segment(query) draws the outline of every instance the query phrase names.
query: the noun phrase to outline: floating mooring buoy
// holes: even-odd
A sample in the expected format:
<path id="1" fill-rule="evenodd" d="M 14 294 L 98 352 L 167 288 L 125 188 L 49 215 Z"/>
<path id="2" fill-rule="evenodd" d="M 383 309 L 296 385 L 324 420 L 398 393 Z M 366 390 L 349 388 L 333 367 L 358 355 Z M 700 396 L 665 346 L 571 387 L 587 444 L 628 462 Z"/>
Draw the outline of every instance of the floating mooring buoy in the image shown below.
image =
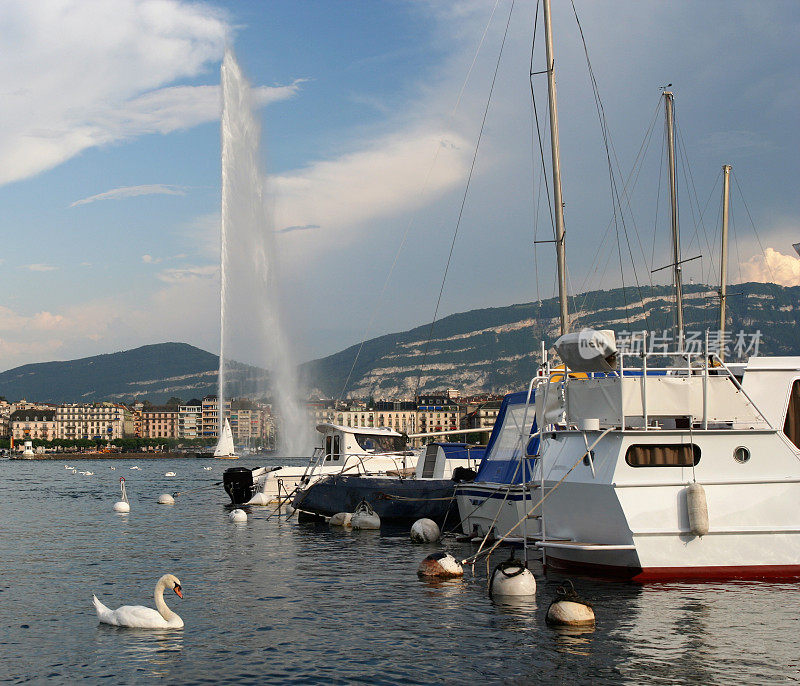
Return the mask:
<path id="1" fill-rule="evenodd" d="M 333 515 L 328 522 L 330 526 L 344 527 L 348 528 L 352 526 L 352 513 L 346 512 L 341 512 Z"/>
<path id="2" fill-rule="evenodd" d="M 490 578 L 489 591 L 490 596 L 521 596 L 536 595 L 536 579 L 522 561 L 516 559 L 512 557 L 498 564 L 494 569 Z"/>
<path id="3" fill-rule="evenodd" d="M 418 543 L 431 543 L 439 540 L 440 536 L 440 531 L 438 525 L 432 520 L 425 517 L 414 522 L 410 531 L 410 536 L 412 541 Z"/>
<path id="4" fill-rule="evenodd" d="M 119 481 L 120 485 L 121 496 L 121 500 L 115 503 L 113 507 L 114 511 L 120 513 L 126 513 L 130 512 L 130 507 L 126 492 L 125 481 L 124 477 L 120 477 Z"/>
<path id="5" fill-rule="evenodd" d="M 380 529 L 381 523 L 379 516 L 366 501 L 361 501 L 352 515 L 351 520 L 352 529 L 373 530 Z"/>
<path id="6" fill-rule="evenodd" d="M 463 568 L 451 554 L 444 552 L 438 552 L 427 556 L 420 564 L 417 573 L 419 577 L 428 578 L 457 578 L 463 576 Z"/>
<path id="7" fill-rule="evenodd" d="M 570 580 L 568 586 L 562 586 L 557 589 L 556 598 L 551 604 L 547 612 L 546 619 L 547 623 L 556 626 L 579 627 L 593 627 L 595 623 L 595 615 L 591 605 L 577 594 Z"/>
<path id="8" fill-rule="evenodd" d="M 159 495 L 158 500 L 157 499 L 158 504 L 170 504 L 168 505 L 174 504 L 174 500 L 173 495 L 166 493 Z"/>
<path id="9" fill-rule="evenodd" d="M 230 512 L 229 519 L 233 522 L 246 522 L 248 519 L 247 513 L 243 510 L 237 508 Z"/>

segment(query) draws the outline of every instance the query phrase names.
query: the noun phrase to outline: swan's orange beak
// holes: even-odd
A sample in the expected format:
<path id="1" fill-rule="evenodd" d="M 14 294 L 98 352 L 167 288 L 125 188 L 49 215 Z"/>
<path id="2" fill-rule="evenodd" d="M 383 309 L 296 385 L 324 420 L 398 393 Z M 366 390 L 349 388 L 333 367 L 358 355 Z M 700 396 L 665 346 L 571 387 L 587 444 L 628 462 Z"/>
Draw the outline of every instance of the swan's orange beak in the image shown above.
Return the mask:
<path id="1" fill-rule="evenodd" d="M 182 599 L 183 597 L 182 593 L 182 589 L 180 585 L 176 585 L 174 588 L 174 592 Z"/>

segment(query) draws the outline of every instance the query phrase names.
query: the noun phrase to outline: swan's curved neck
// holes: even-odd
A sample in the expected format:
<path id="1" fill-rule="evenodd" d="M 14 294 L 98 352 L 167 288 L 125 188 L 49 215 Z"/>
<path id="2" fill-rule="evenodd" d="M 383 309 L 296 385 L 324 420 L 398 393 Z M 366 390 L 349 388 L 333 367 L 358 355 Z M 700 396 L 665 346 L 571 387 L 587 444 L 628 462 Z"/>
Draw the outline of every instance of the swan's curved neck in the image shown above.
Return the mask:
<path id="1" fill-rule="evenodd" d="M 156 586 L 154 596 L 156 608 L 163 618 L 168 621 L 176 616 L 174 612 L 170 610 L 163 598 L 163 594 L 168 582 L 167 577 L 162 577 L 158 582 Z"/>

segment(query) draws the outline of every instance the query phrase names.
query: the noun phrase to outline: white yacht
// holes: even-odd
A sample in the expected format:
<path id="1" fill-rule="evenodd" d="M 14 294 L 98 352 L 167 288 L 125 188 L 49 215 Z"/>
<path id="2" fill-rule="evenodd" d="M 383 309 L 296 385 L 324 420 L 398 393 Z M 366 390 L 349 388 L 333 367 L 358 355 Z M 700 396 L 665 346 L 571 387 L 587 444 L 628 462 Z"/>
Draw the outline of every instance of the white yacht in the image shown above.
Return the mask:
<path id="1" fill-rule="evenodd" d="M 542 548 L 545 566 L 644 581 L 662 579 L 800 577 L 800 374 L 800 357 L 751 357 L 746 365 L 727 366 L 713 354 L 679 354 L 682 365 L 652 369 L 656 354 L 631 355 L 628 366 L 624 354 L 613 355 L 614 366 L 576 357 L 570 352 L 580 334 L 568 334 L 555 344 L 572 373 L 546 373 L 534 380 L 530 392 L 507 397 L 504 414 L 517 416 L 516 422 L 501 416 L 475 483 L 458 486 L 457 495 L 465 533 L 505 535 Z"/>
<path id="2" fill-rule="evenodd" d="M 547 358 L 526 392 L 507 396 L 474 483 L 458 485 L 456 492 L 464 533 L 501 541 L 516 541 L 541 550 L 544 566 L 640 580 L 672 579 L 800 577 L 800 357 L 752 357 L 744 364 L 726 365 L 709 340 L 691 350 L 686 343 L 682 304 L 682 275 L 677 202 L 673 93 L 664 90 L 671 212 L 673 281 L 676 305 L 675 347 L 647 346 L 646 337 L 637 351 L 618 350 L 613 331 L 569 332 L 553 51 L 549 0 L 543 0 L 553 168 L 553 187 L 561 333 L 554 346 L 564 366 L 552 371 Z M 729 165 L 723 166 L 719 339 L 725 331 Z"/>

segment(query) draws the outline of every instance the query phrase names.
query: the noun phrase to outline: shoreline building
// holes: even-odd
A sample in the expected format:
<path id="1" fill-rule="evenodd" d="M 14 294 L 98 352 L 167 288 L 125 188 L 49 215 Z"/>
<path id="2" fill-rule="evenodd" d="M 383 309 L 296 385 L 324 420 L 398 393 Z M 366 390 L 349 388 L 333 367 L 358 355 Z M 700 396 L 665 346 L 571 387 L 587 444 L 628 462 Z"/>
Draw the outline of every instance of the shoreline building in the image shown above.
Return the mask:
<path id="1" fill-rule="evenodd" d="M 15 411 L 10 414 L 10 434 L 15 442 L 35 439 L 49 441 L 56 439 L 56 409 L 42 409 L 30 408 Z"/>
<path id="2" fill-rule="evenodd" d="M 134 428 L 133 418 L 129 409 L 122 405 L 111 403 L 87 404 L 76 404 L 59 405 L 55 410 L 56 438 L 67 440 L 85 439 L 96 440 L 111 440 L 131 434 Z"/>

